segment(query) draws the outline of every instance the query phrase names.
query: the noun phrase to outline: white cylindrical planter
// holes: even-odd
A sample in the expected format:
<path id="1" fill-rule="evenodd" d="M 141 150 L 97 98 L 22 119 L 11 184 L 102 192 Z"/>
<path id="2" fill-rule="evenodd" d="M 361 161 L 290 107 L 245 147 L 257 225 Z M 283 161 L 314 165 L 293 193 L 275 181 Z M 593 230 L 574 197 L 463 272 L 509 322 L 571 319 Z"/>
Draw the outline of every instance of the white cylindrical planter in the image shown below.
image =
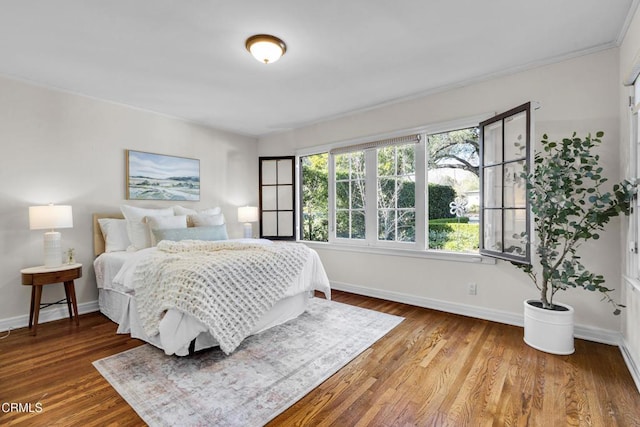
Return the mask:
<path id="1" fill-rule="evenodd" d="M 562 355 L 572 354 L 574 351 L 574 309 L 570 306 L 559 303 L 553 304 L 567 309 L 562 311 L 543 309 L 530 304 L 530 302 L 540 302 L 536 300 L 526 300 L 524 303 L 524 340 L 529 346 L 548 353 Z"/>

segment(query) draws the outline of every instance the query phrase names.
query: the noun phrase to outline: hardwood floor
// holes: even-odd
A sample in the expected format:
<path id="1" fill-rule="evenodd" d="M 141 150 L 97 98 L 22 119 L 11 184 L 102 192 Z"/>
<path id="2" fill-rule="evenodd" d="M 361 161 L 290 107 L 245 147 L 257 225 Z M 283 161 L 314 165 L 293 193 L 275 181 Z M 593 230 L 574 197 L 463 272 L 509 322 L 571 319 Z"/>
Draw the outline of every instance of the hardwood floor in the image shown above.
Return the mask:
<path id="1" fill-rule="evenodd" d="M 640 394 L 636 388 L 617 347 L 576 340 L 576 353 L 570 356 L 554 356 L 537 351 L 523 344 L 521 328 L 504 325 L 346 293 L 333 291 L 334 300 L 406 317 L 401 324 L 342 369 L 271 422 L 270 426 L 288 425 L 383 426 L 556 426 L 582 425 L 597 426 L 640 426 Z M 79 327 L 67 319 L 40 325 L 36 338 L 25 328 L 13 332 L 0 342 L 0 425 L 52 426 L 57 425 L 103 426 L 108 425 L 135 426 L 145 424 L 90 363 L 96 360 L 138 346 L 141 342 L 124 335 L 115 335 L 116 325 L 98 312 L 81 316 Z M 21 411 L 6 412 L 7 403 L 22 404 Z"/>

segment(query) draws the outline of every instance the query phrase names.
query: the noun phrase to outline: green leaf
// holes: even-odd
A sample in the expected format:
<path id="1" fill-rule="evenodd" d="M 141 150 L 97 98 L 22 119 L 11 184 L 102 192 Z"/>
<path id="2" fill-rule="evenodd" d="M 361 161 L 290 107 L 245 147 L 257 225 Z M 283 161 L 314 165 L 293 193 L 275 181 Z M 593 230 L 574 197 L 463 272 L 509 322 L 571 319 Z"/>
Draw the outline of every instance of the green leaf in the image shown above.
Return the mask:
<path id="1" fill-rule="evenodd" d="M 604 167 L 599 166 L 600 156 L 591 152 L 600 145 L 605 132 L 597 131 L 594 137 L 590 134 L 583 138 L 577 137 L 575 131 L 571 137 L 552 141 L 545 134 L 540 149 L 535 151 L 531 174 L 521 176 L 525 181 L 534 223 L 535 241 L 539 245 L 531 248 L 538 255 L 539 263 L 531 265 L 525 271 L 546 295 L 573 287 L 579 287 L 602 294 L 604 300 L 613 304 L 618 314 L 620 307 L 609 295 L 610 289 L 604 286 L 604 276 L 589 272 L 580 262 L 577 250 L 582 242 L 601 239 L 599 233 L 612 218 L 629 210 L 630 200 L 629 195 L 633 187 L 627 188 L 625 182 L 611 186 L 614 191 L 607 191 Z"/>

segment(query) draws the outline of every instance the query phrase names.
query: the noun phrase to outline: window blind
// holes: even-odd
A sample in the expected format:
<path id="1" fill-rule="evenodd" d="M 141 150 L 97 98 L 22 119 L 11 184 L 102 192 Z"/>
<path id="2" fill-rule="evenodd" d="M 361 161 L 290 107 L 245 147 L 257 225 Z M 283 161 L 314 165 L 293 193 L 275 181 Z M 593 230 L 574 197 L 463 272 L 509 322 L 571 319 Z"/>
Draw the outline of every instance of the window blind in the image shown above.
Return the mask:
<path id="1" fill-rule="evenodd" d="M 363 143 L 331 149 L 329 153 L 333 155 L 338 154 L 342 154 L 357 151 L 362 151 L 368 149 L 386 147 L 384 146 L 399 145 L 413 143 L 419 143 L 421 139 L 421 134 L 413 134 L 404 136 Z"/>

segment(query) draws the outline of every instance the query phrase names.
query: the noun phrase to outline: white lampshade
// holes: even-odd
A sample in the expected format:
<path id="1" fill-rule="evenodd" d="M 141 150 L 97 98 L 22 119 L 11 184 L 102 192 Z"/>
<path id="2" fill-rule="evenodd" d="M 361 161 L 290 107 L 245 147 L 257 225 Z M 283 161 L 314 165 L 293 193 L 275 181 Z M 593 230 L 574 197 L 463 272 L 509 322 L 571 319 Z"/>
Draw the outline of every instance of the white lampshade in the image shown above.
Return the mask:
<path id="1" fill-rule="evenodd" d="M 246 206 L 244 207 L 238 207 L 238 222 L 244 223 L 257 222 L 259 218 L 258 207 Z"/>
<path id="2" fill-rule="evenodd" d="M 44 233 L 44 266 L 49 268 L 61 266 L 62 262 L 61 237 L 59 232 L 53 230 L 57 228 L 69 228 L 73 227 L 72 207 L 67 205 L 52 205 L 29 207 L 29 217 L 30 229 L 34 230 L 41 229 L 47 229 L 51 231 Z"/>
<path id="3" fill-rule="evenodd" d="M 275 62 L 286 52 L 286 46 L 284 42 L 275 36 L 264 34 L 259 34 L 251 37 L 247 40 L 245 45 L 247 50 L 260 62 L 267 64 Z"/>
<path id="4" fill-rule="evenodd" d="M 259 212 L 257 207 L 246 206 L 244 207 L 238 207 L 238 221 L 244 224 L 244 238 L 251 238 L 253 228 L 251 223 L 259 220 Z"/>
<path id="5" fill-rule="evenodd" d="M 59 228 L 72 228 L 73 226 L 72 207 L 68 205 L 54 205 L 50 205 L 29 207 L 29 217 L 30 229 L 34 230 L 39 229 L 49 229 L 51 230 Z"/>

